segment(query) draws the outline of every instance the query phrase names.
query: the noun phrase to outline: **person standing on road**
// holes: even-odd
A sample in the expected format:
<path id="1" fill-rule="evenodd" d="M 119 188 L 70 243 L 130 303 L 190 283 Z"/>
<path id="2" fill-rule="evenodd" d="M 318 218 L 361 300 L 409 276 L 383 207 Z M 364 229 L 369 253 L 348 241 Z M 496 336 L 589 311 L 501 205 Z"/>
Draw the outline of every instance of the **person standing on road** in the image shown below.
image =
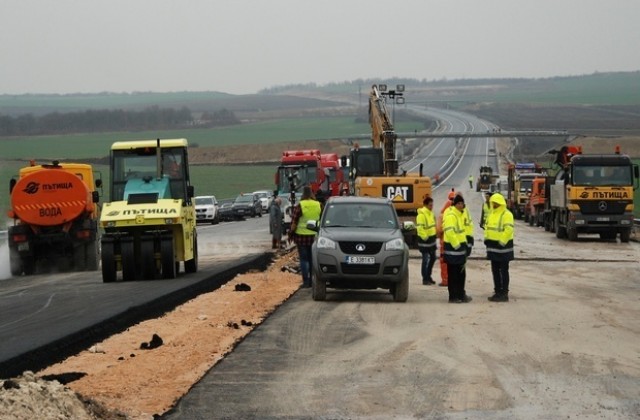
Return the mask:
<path id="1" fill-rule="evenodd" d="M 494 295 L 488 298 L 489 301 L 496 302 L 509 302 L 508 296 L 510 279 L 509 274 L 509 262 L 514 259 L 513 238 L 514 240 L 514 218 L 512 213 L 506 207 L 506 201 L 500 193 L 496 193 L 491 196 L 490 201 L 492 208 L 490 213 L 486 221 L 484 235 L 484 241 L 487 251 L 487 257 L 491 262 L 491 267 L 494 285 Z"/>
<path id="2" fill-rule="evenodd" d="M 422 256 L 421 272 L 423 285 L 431 285 L 436 283 L 432 278 L 432 271 L 436 257 L 436 220 L 433 211 L 433 199 L 428 196 L 423 201 L 423 207 L 418 209 L 416 221 L 418 240 L 418 248 Z"/>
<path id="3" fill-rule="evenodd" d="M 480 228 L 483 229 L 486 223 L 486 220 L 491 210 L 490 198 L 491 198 L 492 193 L 488 191 L 486 192 L 485 193 L 485 200 L 483 203 L 481 215 Z"/>
<path id="4" fill-rule="evenodd" d="M 470 174 L 468 179 L 469 183 L 470 190 L 471 189 L 473 188 L 473 183 L 474 179 L 472 174 Z"/>
<path id="5" fill-rule="evenodd" d="M 302 287 L 306 288 L 311 287 L 311 273 L 312 261 L 311 248 L 316 235 L 316 232 L 307 228 L 307 221 L 312 220 L 319 221 L 321 214 L 321 207 L 319 202 L 315 200 L 310 186 L 304 186 L 300 202 L 293 208 L 291 226 L 289 236 L 289 241 L 293 242 L 297 245 L 299 256 L 300 266 L 303 282 Z"/>
<path id="6" fill-rule="evenodd" d="M 451 206 L 444 215 L 443 228 L 444 250 L 444 259 L 447 265 L 448 279 L 449 303 L 467 303 L 473 299 L 466 294 L 465 288 L 466 278 L 466 272 L 467 246 L 463 212 L 465 203 L 462 195 L 456 195 Z"/>
<path id="7" fill-rule="evenodd" d="M 278 196 L 272 199 L 269 209 L 269 216 L 270 232 L 272 235 L 272 249 L 281 249 L 281 244 L 283 232 L 283 216 L 281 206 L 282 201 Z"/>

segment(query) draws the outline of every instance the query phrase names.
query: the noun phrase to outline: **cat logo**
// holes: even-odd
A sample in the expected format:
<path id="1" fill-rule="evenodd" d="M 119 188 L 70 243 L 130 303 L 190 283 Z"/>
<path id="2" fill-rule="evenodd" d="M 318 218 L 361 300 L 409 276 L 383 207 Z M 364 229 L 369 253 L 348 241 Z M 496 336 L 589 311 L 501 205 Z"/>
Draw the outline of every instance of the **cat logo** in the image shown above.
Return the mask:
<path id="1" fill-rule="evenodd" d="M 383 185 L 384 196 L 394 202 L 413 202 L 413 191 L 411 185 Z"/>

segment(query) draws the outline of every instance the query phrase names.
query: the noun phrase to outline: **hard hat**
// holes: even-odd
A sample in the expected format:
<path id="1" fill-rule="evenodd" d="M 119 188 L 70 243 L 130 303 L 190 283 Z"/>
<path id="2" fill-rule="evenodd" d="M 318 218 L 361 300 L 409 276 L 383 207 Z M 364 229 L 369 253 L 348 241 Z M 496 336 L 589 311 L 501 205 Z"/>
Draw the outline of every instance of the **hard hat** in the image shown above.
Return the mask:
<path id="1" fill-rule="evenodd" d="M 453 189 L 449 192 L 448 197 L 449 198 L 447 199 L 452 200 L 455 198 L 455 194 L 456 195 L 454 190 Z"/>

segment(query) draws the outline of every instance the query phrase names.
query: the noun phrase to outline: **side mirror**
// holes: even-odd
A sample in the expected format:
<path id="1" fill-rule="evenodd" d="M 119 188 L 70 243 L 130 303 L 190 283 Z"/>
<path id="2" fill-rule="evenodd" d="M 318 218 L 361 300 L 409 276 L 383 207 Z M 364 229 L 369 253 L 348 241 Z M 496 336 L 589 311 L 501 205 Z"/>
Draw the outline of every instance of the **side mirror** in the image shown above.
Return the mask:
<path id="1" fill-rule="evenodd" d="M 318 221 L 314 220 L 309 220 L 308 222 L 307 220 L 306 227 L 307 229 L 312 230 L 317 232 L 319 229 Z"/>
<path id="2" fill-rule="evenodd" d="M 404 221 L 402 225 L 402 229 L 405 231 L 408 231 L 416 229 L 415 223 L 412 221 Z"/>

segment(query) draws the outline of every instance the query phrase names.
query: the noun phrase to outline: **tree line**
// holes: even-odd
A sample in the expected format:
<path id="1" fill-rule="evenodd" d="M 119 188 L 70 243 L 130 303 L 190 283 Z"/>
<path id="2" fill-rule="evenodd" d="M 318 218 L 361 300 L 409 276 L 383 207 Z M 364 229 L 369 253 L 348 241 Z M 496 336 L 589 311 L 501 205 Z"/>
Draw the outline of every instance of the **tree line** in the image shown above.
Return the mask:
<path id="1" fill-rule="evenodd" d="M 177 109 L 152 106 L 140 111 L 128 110 L 89 110 L 65 113 L 55 112 L 39 116 L 27 114 L 14 117 L 0 114 L 0 136 L 23 136 L 102 132 L 133 131 L 178 129 L 198 127 L 203 128 L 224 126 L 240 124 L 239 120 L 232 111 L 224 109 L 210 112 L 205 112 L 196 117 L 187 106 Z"/>

